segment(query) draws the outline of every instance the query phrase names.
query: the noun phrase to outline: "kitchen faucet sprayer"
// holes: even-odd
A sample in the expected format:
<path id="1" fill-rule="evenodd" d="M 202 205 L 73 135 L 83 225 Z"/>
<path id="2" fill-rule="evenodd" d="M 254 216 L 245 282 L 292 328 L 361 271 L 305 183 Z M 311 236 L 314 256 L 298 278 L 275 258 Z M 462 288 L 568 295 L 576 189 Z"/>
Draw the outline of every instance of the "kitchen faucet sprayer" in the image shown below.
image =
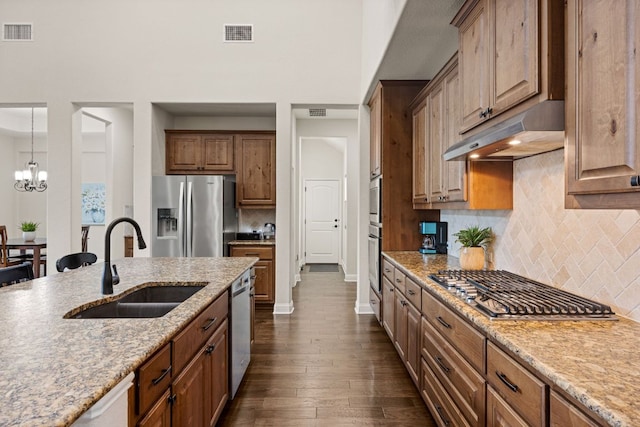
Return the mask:
<path id="1" fill-rule="evenodd" d="M 105 233 L 105 259 L 102 282 L 102 294 L 106 295 L 113 294 L 113 285 L 118 284 L 120 280 L 117 271 L 115 264 L 112 267 L 110 260 L 110 239 L 113 228 L 119 223 L 124 222 L 128 222 L 135 228 L 139 249 L 146 249 L 146 244 L 143 238 L 139 224 L 133 219 L 126 217 L 121 217 L 112 221 L 108 226 Z"/>

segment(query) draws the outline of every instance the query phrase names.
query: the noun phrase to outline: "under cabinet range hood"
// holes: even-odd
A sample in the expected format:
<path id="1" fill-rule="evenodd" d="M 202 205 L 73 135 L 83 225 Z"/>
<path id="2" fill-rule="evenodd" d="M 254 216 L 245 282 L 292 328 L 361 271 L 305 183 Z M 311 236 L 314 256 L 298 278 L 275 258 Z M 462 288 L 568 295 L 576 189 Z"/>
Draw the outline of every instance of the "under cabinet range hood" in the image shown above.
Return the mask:
<path id="1" fill-rule="evenodd" d="M 510 159 L 514 160 L 562 148 L 564 144 L 564 100 L 548 100 L 538 104 L 523 112 L 500 122 L 475 135 L 471 136 L 452 146 L 443 155 L 444 160 L 452 160 L 463 161 L 468 159 Z"/>

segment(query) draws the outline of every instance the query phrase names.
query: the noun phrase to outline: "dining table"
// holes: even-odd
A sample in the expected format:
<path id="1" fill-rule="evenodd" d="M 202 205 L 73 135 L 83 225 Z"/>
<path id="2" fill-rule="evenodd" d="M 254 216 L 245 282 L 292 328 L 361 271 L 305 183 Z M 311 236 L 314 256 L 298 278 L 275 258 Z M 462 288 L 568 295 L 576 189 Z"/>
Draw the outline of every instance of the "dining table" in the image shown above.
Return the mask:
<path id="1" fill-rule="evenodd" d="M 28 250 L 32 250 L 33 254 L 33 262 L 34 278 L 40 277 L 41 255 L 41 250 L 47 247 L 47 238 L 37 238 L 32 241 L 26 241 L 22 238 L 8 238 L 6 244 L 7 250 L 20 250 L 21 254 L 22 255 L 26 254 Z"/>

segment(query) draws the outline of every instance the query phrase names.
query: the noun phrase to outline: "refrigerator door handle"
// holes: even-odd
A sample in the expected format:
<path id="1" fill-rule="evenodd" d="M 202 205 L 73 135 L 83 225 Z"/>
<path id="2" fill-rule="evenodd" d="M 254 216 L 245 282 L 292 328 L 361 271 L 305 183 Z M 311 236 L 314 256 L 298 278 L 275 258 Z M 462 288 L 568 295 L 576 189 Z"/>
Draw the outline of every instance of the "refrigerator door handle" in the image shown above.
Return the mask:
<path id="1" fill-rule="evenodd" d="M 180 247 L 179 256 L 183 257 L 185 256 L 184 241 L 184 234 L 185 230 L 184 221 L 184 201 L 185 193 L 184 182 L 180 182 L 179 197 L 178 220 L 178 240 L 180 244 L 179 247 Z"/>
<path id="2" fill-rule="evenodd" d="M 193 217 L 192 206 L 192 200 L 193 184 L 190 180 L 187 183 L 186 212 L 186 257 L 192 257 L 193 247 L 193 226 L 192 221 Z"/>

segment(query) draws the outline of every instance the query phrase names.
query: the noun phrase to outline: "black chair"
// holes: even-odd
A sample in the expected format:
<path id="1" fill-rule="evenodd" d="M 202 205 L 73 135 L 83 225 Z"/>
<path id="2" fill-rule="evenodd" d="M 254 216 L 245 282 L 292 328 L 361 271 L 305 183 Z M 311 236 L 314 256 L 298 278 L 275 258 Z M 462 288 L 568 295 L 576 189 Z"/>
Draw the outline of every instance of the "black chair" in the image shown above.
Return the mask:
<path id="1" fill-rule="evenodd" d="M 56 261 L 56 268 L 58 272 L 62 272 L 66 269 L 76 269 L 85 266 L 93 264 L 97 261 L 97 257 L 94 253 L 86 252 L 81 252 L 64 256 Z"/>
<path id="2" fill-rule="evenodd" d="M 7 285 L 10 285 L 24 281 L 33 280 L 34 276 L 32 265 L 29 261 L 24 263 L 3 268 L 0 268 L 0 287 Z"/>

